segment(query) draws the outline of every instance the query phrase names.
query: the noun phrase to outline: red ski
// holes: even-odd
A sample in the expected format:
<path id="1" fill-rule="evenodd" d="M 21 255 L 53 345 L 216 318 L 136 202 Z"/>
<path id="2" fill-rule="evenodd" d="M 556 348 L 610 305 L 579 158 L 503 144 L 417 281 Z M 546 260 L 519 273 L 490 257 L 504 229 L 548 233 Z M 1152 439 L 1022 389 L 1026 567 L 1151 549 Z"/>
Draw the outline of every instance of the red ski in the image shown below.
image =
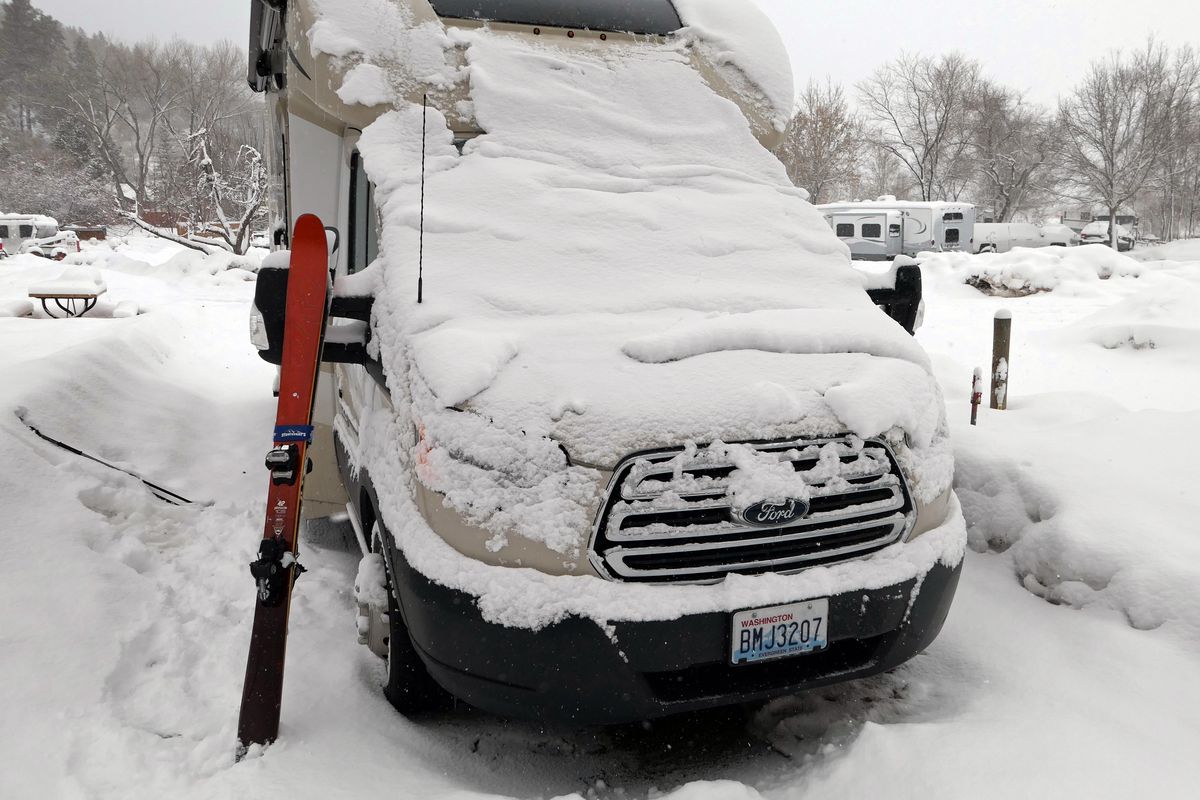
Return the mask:
<path id="1" fill-rule="evenodd" d="M 294 579 L 303 570 L 297 560 L 302 484 L 308 466 L 306 450 L 311 440 L 311 418 L 328 308 L 329 284 L 328 255 L 325 231 L 318 217 L 307 214 L 298 218 L 291 244 L 290 264 L 286 272 L 286 301 L 280 362 L 279 395 L 273 447 L 265 460 L 271 476 L 268 493 L 264 532 L 257 559 L 249 566 L 257 584 L 257 599 L 238 726 L 239 752 L 252 744 L 268 744 L 278 736 L 289 608 Z"/>

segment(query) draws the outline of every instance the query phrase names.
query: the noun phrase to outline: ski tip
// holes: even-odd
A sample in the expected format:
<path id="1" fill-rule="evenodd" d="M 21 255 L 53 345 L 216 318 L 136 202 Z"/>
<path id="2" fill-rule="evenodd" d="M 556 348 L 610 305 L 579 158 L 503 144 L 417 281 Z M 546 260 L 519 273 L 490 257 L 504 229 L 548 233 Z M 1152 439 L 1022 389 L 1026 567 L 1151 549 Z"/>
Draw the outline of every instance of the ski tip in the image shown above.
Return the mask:
<path id="1" fill-rule="evenodd" d="M 293 240 L 301 240 L 305 238 L 312 238 L 323 243 L 325 242 L 325 232 L 323 224 L 319 218 L 315 215 L 310 213 L 306 213 L 299 216 L 296 221 Z"/>

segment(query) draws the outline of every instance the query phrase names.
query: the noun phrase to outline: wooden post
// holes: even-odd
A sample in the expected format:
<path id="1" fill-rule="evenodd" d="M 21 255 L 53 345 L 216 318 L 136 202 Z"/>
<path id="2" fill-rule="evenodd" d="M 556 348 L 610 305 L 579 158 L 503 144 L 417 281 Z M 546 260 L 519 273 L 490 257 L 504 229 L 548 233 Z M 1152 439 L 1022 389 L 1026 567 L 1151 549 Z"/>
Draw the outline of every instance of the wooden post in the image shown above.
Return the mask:
<path id="1" fill-rule="evenodd" d="M 977 414 L 978 408 L 982 400 L 982 390 L 983 386 L 982 373 L 982 369 L 977 367 L 974 371 L 972 383 L 971 400 L 971 425 L 977 425 Z"/>
<path id="2" fill-rule="evenodd" d="M 996 311 L 994 319 L 993 344 L 990 400 L 990 408 L 998 410 L 1006 410 L 1008 397 L 1008 381 L 1010 369 L 1011 312 L 1007 310 Z"/>

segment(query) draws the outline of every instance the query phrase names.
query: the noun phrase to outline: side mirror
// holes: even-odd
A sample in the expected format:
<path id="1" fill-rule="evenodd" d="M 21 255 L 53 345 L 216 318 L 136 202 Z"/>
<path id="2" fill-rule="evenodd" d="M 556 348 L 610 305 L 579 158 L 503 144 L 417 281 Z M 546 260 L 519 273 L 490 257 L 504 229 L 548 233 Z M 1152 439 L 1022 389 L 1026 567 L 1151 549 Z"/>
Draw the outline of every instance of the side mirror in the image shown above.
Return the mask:
<path id="1" fill-rule="evenodd" d="M 327 325 L 321 361 L 329 363 L 349 363 L 366 365 L 376 361 L 367 353 L 367 344 L 370 339 L 370 331 L 369 324 L 374 300 L 372 296 L 354 297 L 335 297 L 331 300 L 329 316 L 330 321 L 337 319 L 346 321 L 341 324 Z"/>
<path id="2" fill-rule="evenodd" d="M 260 358 L 278 366 L 282 360 L 288 278 L 288 268 L 265 264 L 259 271 L 251 320 L 252 340 L 259 349 Z M 372 296 L 352 297 L 335 297 L 330 302 L 329 319 L 351 320 L 343 324 L 327 325 L 322 361 L 333 363 L 350 363 L 367 365 L 379 364 L 367 354 L 367 343 L 370 337 L 369 323 L 374 300 Z"/>
<path id="3" fill-rule="evenodd" d="M 915 334 L 919 321 L 922 299 L 922 277 L 920 265 L 911 258 L 900 256 L 893 263 L 892 273 L 895 279 L 890 287 L 868 288 L 867 292 L 873 302 L 911 334 Z"/>

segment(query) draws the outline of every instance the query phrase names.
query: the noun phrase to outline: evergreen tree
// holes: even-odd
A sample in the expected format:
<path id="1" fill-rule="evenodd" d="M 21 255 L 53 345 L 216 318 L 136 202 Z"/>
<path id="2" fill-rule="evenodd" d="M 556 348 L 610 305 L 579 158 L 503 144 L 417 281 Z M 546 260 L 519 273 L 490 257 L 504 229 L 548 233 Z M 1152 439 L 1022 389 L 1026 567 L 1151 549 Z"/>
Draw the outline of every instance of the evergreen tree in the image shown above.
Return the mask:
<path id="1" fill-rule="evenodd" d="M 52 140 L 54 146 L 72 159 L 74 163 L 84 168 L 91 177 L 99 177 L 106 172 L 95 133 L 79 114 L 59 114 Z M 80 35 L 76 40 L 65 60 L 65 69 L 63 81 L 66 87 L 62 97 L 70 95 L 86 103 L 100 92 L 100 73 L 92 42 L 85 36 Z"/>
<path id="2" fill-rule="evenodd" d="M 56 20 L 34 8 L 30 0 L 13 0 L 6 7 L 3 21 L 0 25 L 0 102 L 4 103 L 7 114 L 20 132 L 32 132 L 36 116 L 45 105 L 44 100 L 46 89 L 57 81 L 62 72 L 54 69 L 55 62 L 60 60 L 63 48 L 62 27 Z"/>

